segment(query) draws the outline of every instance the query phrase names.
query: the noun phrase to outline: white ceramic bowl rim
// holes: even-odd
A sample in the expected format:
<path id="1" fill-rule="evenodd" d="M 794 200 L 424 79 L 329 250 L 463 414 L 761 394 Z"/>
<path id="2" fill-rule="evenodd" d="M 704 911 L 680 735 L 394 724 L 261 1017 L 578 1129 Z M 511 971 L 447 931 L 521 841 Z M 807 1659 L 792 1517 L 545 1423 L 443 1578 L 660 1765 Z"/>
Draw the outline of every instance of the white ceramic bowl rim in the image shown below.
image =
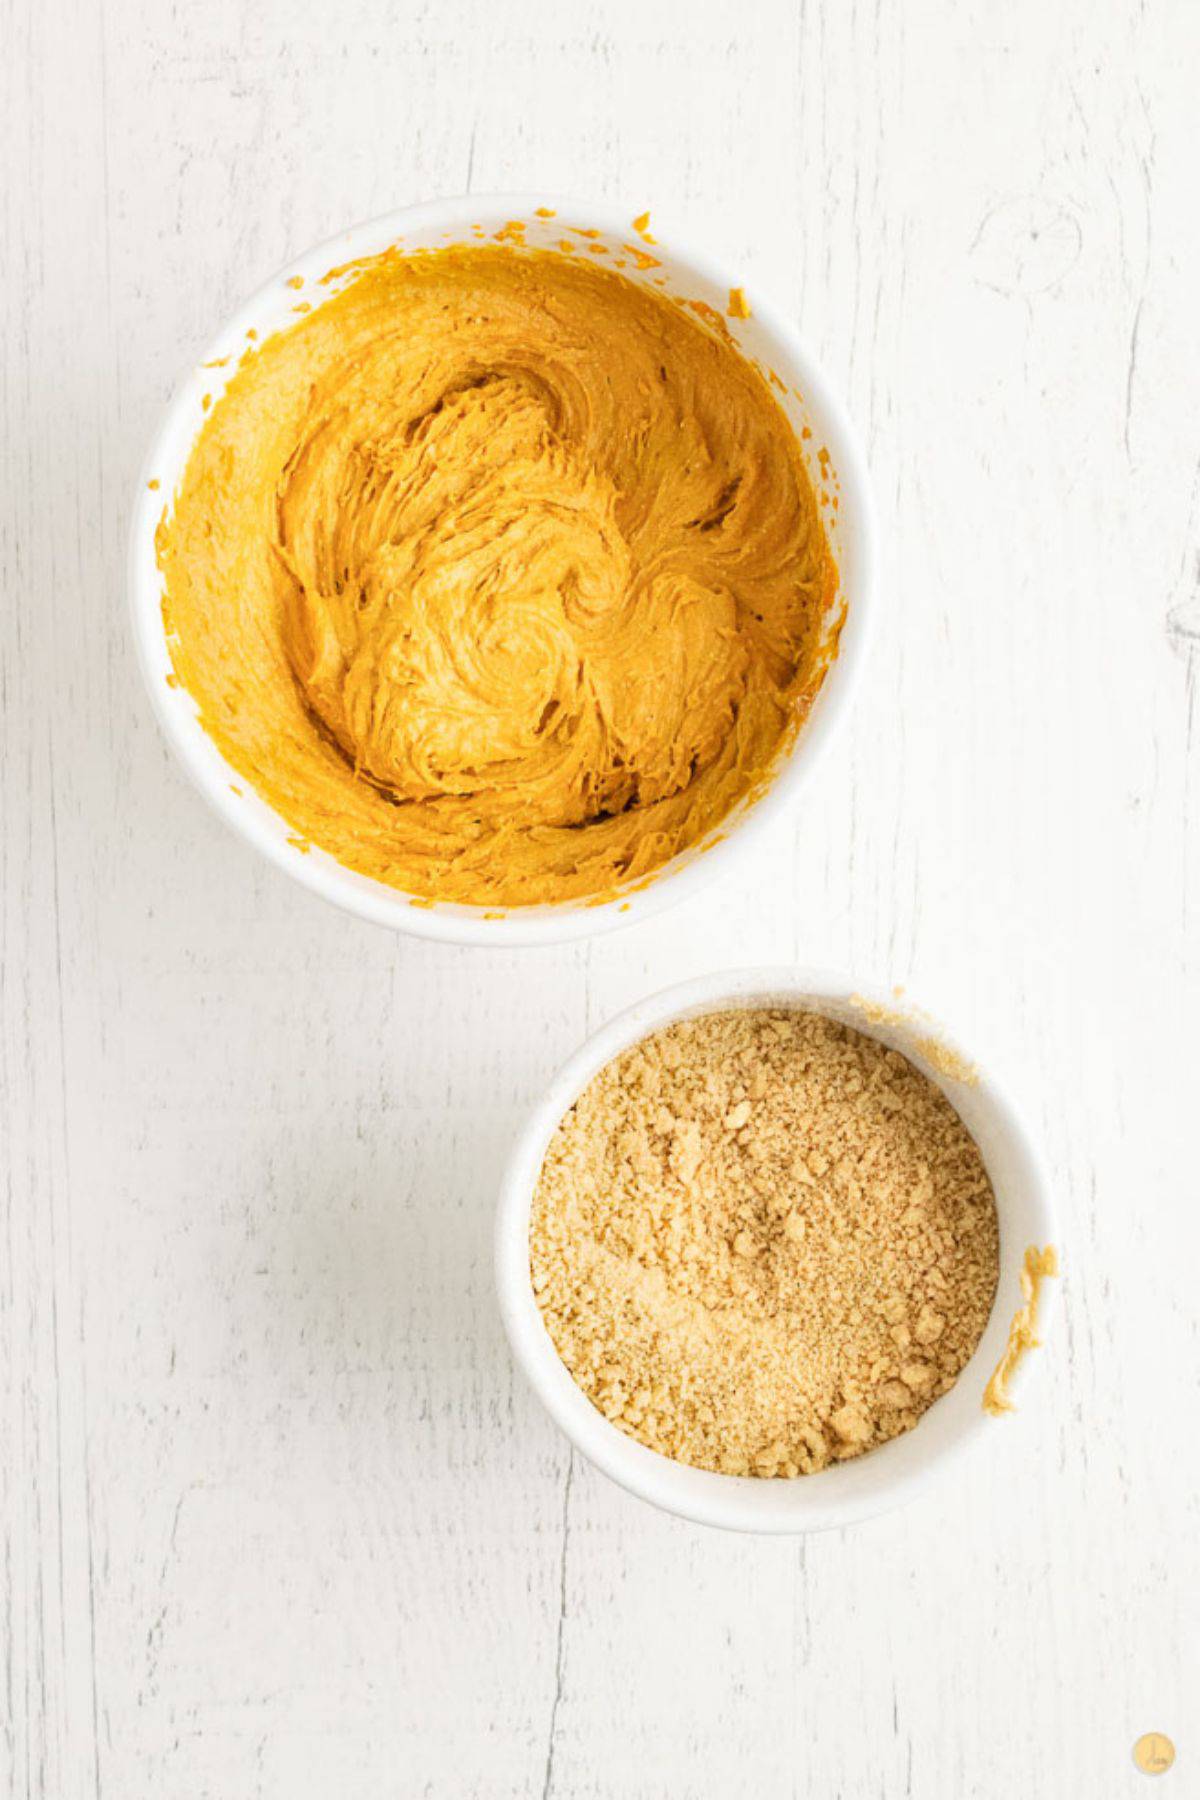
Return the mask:
<path id="1" fill-rule="evenodd" d="M 140 475 L 130 539 L 130 587 L 134 635 L 146 687 L 163 732 L 198 790 L 229 825 L 289 875 L 323 898 L 370 921 L 430 939 L 502 947 L 550 943 L 588 936 L 648 917 L 694 892 L 723 870 L 787 809 L 846 715 L 868 640 L 875 571 L 875 528 L 866 464 L 845 411 L 795 329 L 751 284 L 747 289 L 757 330 L 772 344 L 771 355 L 803 385 L 805 412 L 817 422 L 841 482 L 841 567 L 849 606 L 838 649 L 807 719 L 764 794 L 723 822 L 724 835 L 697 854 L 686 853 L 643 886 L 620 891 L 611 901 L 514 909 L 492 918 L 480 907 L 414 904 L 404 893 L 350 870 L 319 849 L 301 855 L 289 840 L 292 829 L 250 793 L 201 726 L 188 697 L 168 686 L 169 665 L 154 537 L 165 504 L 170 503 L 194 442 L 203 392 L 219 383 L 210 365 L 232 354 L 279 303 L 285 278 L 318 279 L 331 268 L 380 251 L 395 241 L 464 234 L 474 222 L 533 216 L 539 206 L 584 221 L 611 238 L 631 235 L 628 213 L 609 206 L 539 194 L 454 197 L 404 208 L 349 228 L 288 263 L 234 314 L 182 379 L 162 419 Z M 661 230 L 655 217 L 656 252 L 677 288 L 692 283 L 720 290 L 740 283 L 724 264 L 671 228 Z"/>
<path id="2" fill-rule="evenodd" d="M 990 1433 L 1013 1430 L 1015 1421 L 987 1414 L 982 1406 L 983 1389 L 1004 1348 L 1013 1314 L 1021 1303 L 1020 1266 L 1027 1245 L 1057 1244 L 1053 1208 L 1041 1159 L 1017 1112 L 993 1075 L 969 1060 L 945 1030 L 922 1011 L 883 988 L 866 988 L 835 972 L 768 967 L 718 973 L 674 986 L 635 1004 L 594 1034 L 559 1072 L 521 1130 L 502 1180 L 496 1225 L 495 1266 L 500 1313 L 516 1360 L 551 1417 L 589 1461 L 632 1493 L 695 1522 L 745 1531 L 798 1532 L 844 1526 L 901 1504 Z M 532 1195 L 547 1145 L 561 1117 L 596 1073 L 617 1054 L 663 1024 L 717 1010 L 765 1004 L 822 1011 L 902 1051 L 945 1092 L 978 1142 L 995 1189 L 1000 1225 L 1000 1277 L 994 1308 L 980 1343 L 950 1392 L 933 1404 L 914 1429 L 860 1458 L 796 1480 L 759 1480 L 692 1469 L 640 1445 L 606 1420 L 579 1389 L 560 1360 L 542 1320 L 530 1282 L 528 1236 Z M 1018 1404 L 1042 1357 L 1040 1350 L 1022 1360 L 1008 1391 Z M 1057 1306 L 1058 1281 L 1045 1284 L 1039 1315 L 1039 1338 L 1043 1344 Z M 946 1073 L 958 1066 L 967 1078 Z"/>

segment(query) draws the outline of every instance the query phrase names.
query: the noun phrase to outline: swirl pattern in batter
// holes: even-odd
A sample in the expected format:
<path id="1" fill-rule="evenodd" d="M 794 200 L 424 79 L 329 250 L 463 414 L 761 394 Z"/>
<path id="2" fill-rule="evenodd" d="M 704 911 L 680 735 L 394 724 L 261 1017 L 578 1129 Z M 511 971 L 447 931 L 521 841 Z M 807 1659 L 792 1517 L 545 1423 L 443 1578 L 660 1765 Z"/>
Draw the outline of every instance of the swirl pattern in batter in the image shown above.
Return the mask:
<path id="1" fill-rule="evenodd" d="M 575 257 L 474 246 L 408 257 L 394 250 L 363 265 L 341 291 L 251 353 L 207 418 L 158 541 L 174 667 L 226 758 L 305 839 L 349 866 L 422 898 L 502 907 L 606 896 L 709 834 L 740 798 L 760 786 L 809 704 L 824 671 L 836 570 L 792 429 L 758 370 L 681 304 Z"/>

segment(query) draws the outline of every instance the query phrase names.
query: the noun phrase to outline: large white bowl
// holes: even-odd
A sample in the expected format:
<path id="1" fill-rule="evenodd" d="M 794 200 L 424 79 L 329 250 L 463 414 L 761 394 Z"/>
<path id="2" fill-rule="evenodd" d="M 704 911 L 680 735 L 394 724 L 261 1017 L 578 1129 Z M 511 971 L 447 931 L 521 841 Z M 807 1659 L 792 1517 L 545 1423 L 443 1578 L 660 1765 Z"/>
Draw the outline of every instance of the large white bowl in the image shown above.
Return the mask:
<path id="1" fill-rule="evenodd" d="M 306 296 L 328 271 L 401 242 L 411 250 L 471 240 L 477 227 L 489 237 L 512 219 L 524 221 L 528 246 L 552 248 L 571 226 L 596 230 L 615 258 L 627 245 L 644 251 L 626 215 L 608 207 L 540 196 L 458 197 L 408 208 L 352 228 L 289 263 L 224 326 L 186 375 L 165 413 L 141 474 L 132 524 L 130 574 L 134 634 L 149 696 L 166 736 L 199 790 L 230 825 L 284 871 L 324 898 L 370 920 L 428 938 L 500 946 L 554 942 L 592 934 L 654 913 L 702 886 L 787 808 L 846 711 L 866 643 L 874 564 L 872 508 L 863 458 L 841 407 L 789 320 L 749 289 L 752 318 L 728 323 L 743 349 L 787 384 L 778 399 L 799 432 L 807 425 L 813 435 L 800 443 L 817 489 L 837 483 L 839 507 L 825 516 L 848 608 L 839 648 L 806 722 L 764 796 L 729 815 L 712 836 L 717 840 L 680 855 L 646 884 L 601 904 L 571 903 L 509 910 L 500 917 L 484 908 L 412 902 L 403 892 L 347 868 L 318 848 L 298 849 L 295 828 L 266 805 L 222 756 L 199 722 L 192 697 L 167 680 L 172 671 L 161 606 L 163 584 L 155 552 L 155 530 L 176 493 L 209 401 L 218 399 L 253 331 L 263 337 L 295 321 L 298 276 Z M 705 302 L 724 313 L 732 285 L 744 285 L 741 276 L 703 251 L 685 247 L 673 232 L 660 234 L 655 220 L 655 268 L 637 269 L 625 253 L 625 275 L 637 282 L 667 281 L 666 291 Z M 823 446 L 830 458 L 822 469 L 815 457 Z M 537 208 L 552 209 L 553 219 L 539 217 Z"/>
<path id="2" fill-rule="evenodd" d="M 1010 1324 L 1022 1302 L 1021 1270 L 1026 1248 L 1057 1243 L 1050 1193 L 1035 1146 L 994 1077 L 971 1063 L 940 1026 L 890 993 L 865 990 L 841 975 L 801 970 L 767 969 L 728 972 L 695 979 L 635 1004 L 594 1035 L 560 1072 L 522 1130 L 503 1179 L 496 1226 L 495 1269 L 501 1315 L 517 1361 L 546 1409 L 576 1447 L 597 1467 L 639 1497 L 699 1523 L 753 1532 L 802 1532 L 847 1525 L 902 1503 L 985 1436 L 1014 1430 L 1014 1420 L 986 1413 L 982 1404 L 985 1386 L 1006 1346 Z M 733 1476 L 692 1468 L 642 1446 L 607 1420 L 577 1386 L 557 1354 L 535 1299 L 530 1276 L 529 1229 L 533 1195 L 548 1143 L 565 1112 L 603 1066 L 643 1036 L 674 1021 L 725 1009 L 772 1006 L 816 1011 L 859 1030 L 902 1052 L 944 1092 L 976 1140 L 995 1190 L 1000 1232 L 1000 1276 L 992 1313 L 980 1343 L 950 1392 L 935 1402 L 912 1430 L 859 1458 L 790 1480 Z M 1037 1351 L 1021 1360 L 1008 1391 L 1018 1403 L 1041 1356 Z M 1042 1339 L 1054 1313 L 1058 1283 L 1052 1280 L 1042 1291 L 1038 1331 Z"/>

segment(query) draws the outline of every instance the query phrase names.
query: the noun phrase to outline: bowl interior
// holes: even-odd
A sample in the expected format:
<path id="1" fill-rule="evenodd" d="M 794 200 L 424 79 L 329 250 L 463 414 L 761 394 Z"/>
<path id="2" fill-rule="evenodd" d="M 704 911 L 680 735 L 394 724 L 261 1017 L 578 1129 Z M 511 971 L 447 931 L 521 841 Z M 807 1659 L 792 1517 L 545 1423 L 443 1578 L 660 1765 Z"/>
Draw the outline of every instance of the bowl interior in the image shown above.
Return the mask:
<path id="1" fill-rule="evenodd" d="M 1020 1269 L 1026 1247 L 1053 1241 L 1053 1225 L 1045 1181 L 1029 1139 L 995 1082 L 970 1064 L 941 1029 L 888 994 L 860 992 L 837 978 L 789 971 L 751 971 L 741 975 L 702 979 L 639 1003 L 592 1039 L 558 1076 L 522 1136 L 506 1178 L 498 1220 L 497 1275 L 502 1313 L 516 1354 L 545 1406 L 587 1457 L 624 1486 L 661 1506 L 703 1523 L 756 1531 L 800 1531 L 850 1523 L 901 1502 L 958 1452 L 1001 1423 L 982 1409 L 984 1387 L 1005 1347 L 1012 1316 L 1022 1302 Z M 528 1237 L 533 1194 L 546 1149 L 561 1117 L 601 1067 L 644 1035 L 668 1023 L 725 1008 L 788 1007 L 818 1012 L 874 1037 L 903 1053 L 944 1092 L 975 1138 L 994 1186 L 1000 1228 L 1000 1276 L 986 1332 L 952 1389 L 928 1409 L 915 1428 L 860 1458 L 794 1480 L 761 1480 L 695 1469 L 673 1461 L 629 1438 L 594 1408 L 562 1365 L 541 1317 L 530 1283 Z M 1032 1370 L 1028 1358 L 1020 1366 L 1009 1390 L 1018 1401 Z M 1039 1324 L 1049 1320 L 1056 1282 L 1046 1292 Z"/>
<path id="2" fill-rule="evenodd" d="M 294 878 L 362 916 L 424 936 L 489 943 L 547 942 L 596 932 L 667 905 L 709 878 L 751 821 L 764 823 L 791 794 L 842 711 L 861 652 L 870 580 L 869 500 L 860 456 L 840 408 L 790 327 L 751 293 L 749 319 L 729 318 L 730 293 L 738 278 L 703 255 L 644 239 L 629 221 L 603 209 L 564 201 L 466 198 L 411 209 L 352 229 L 293 261 L 253 297 L 212 341 L 173 399 L 142 473 L 131 539 L 131 586 L 136 640 L 149 694 L 169 739 L 202 792 L 230 823 Z M 689 848 L 645 881 L 601 903 L 572 902 L 495 912 L 477 907 L 428 903 L 345 867 L 316 846 L 301 849 L 292 828 L 228 765 L 199 722 L 194 701 L 173 679 L 154 535 L 173 500 L 208 407 L 220 397 L 248 345 L 296 322 L 297 309 L 314 305 L 354 273 L 347 265 L 397 244 L 414 251 L 497 239 L 515 246 L 555 251 L 568 242 L 634 281 L 711 309 L 747 356 L 759 362 L 796 432 L 840 572 L 840 591 L 825 628 L 833 636 L 842 625 L 838 649 L 805 723 L 761 796 L 743 802 L 702 842 Z"/>

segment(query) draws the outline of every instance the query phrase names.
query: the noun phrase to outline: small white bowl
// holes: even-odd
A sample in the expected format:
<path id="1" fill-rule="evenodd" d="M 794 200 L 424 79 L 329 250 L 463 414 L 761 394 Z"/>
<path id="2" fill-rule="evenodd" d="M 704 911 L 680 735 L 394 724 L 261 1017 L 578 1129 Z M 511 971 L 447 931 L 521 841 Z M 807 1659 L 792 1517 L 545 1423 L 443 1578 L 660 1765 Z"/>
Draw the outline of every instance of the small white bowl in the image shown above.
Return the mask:
<path id="1" fill-rule="evenodd" d="M 789 806 L 847 710 L 867 639 L 875 558 L 872 504 L 863 457 L 843 410 L 789 320 L 750 288 L 751 318 L 726 322 L 742 349 L 787 384 L 776 396 L 792 422 L 816 489 L 836 487 L 840 505 L 823 513 L 848 607 L 839 647 L 809 714 L 765 794 L 727 816 L 704 843 L 675 858 L 649 881 L 599 905 L 580 902 L 512 909 L 499 916 L 485 908 L 411 901 L 403 892 L 349 869 L 320 849 L 298 849 L 295 828 L 271 809 L 226 761 L 200 724 L 191 695 L 168 681 L 172 668 L 161 609 L 163 584 L 155 549 L 155 530 L 177 491 L 208 402 L 218 400 L 253 332 L 261 339 L 290 324 L 304 295 L 330 271 L 401 242 L 413 250 L 472 240 L 475 227 L 489 240 L 511 220 L 522 220 L 529 248 L 553 248 L 571 227 L 594 231 L 613 257 L 626 251 L 624 275 L 639 283 L 667 282 L 662 291 L 702 301 L 725 314 L 732 286 L 745 286 L 740 274 L 654 225 L 654 267 L 635 268 L 627 249 L 647 255 L 626 214 L 609 207 L 538 196 L 459 197 L 408 208 L 354 227 L 290 262 L 225 324 L 182 381 L 161 422 L 140 477 L 130 537 L 130 583 L 135 641 L 150 698 L 166 737 L 201 793 L 234 829 L 280 868 L 320 896 L 368 920 L 426 938 L 504 947 L 562 941 L 600 932 L 653 914 L 706 884 Z M 823 468 L 816 459 L 821 447 L 829 452 Z"/>
<path id="2" fill-rule="evenodd" d="M 851 1524 L 904 1502 L 986 1433 L 1013 1427 L 983 1410 L 984 1389 L 1006 1346 L 1010 1324 L 1023 1299 L 1020 1276 L 1025 1250 L 1058 1243 L 1047 1183 L 1034 1145 L 994 1078 L 971 1064 L 939 1026 L 891 993 L 865 990 L 840 975 L 801 970 L 767 969 L 726 972 L 683 983 L 634 1005 L 594 1035 L 560 1072 L 522 1131 L 503 1178 L 496 1226 L 495 1267 L 500 1310 L 514 1355 L 540 1400 L 574 1445 L 603 1472 L 644 1500 L 699 1523 L 754 1532 L 803 1532 Z M 565 1112 L 603 1066 L 648 1033 L 675 1021 L 721 1010 L 763 1006 L 815 1011 L 853 1027 L 902 1052 L 944 1092 L 976 1140 L 995 1190 L 1000 1232 L 1000 1276 L 992 1313 L 980 1343 L 950 1392 L 935 1402 L 913 1429 L 859 1458 L 790 1480 L 733 1476 L 692 1468 L 646 1448 L 611 1424 L 589 1401 L 564 1367 L 543 1322 L 531 1285 L 528 1239 L 532 1200 L 548 1143 Z M 1007 1391 L 1019 1402 L 1039 1355 L 1036 1351 L 1021 1361 Z M 1054 1312 L 1058 1282 L 1043 1288 L 1037 1326 L 1042 1340 Z"/>

